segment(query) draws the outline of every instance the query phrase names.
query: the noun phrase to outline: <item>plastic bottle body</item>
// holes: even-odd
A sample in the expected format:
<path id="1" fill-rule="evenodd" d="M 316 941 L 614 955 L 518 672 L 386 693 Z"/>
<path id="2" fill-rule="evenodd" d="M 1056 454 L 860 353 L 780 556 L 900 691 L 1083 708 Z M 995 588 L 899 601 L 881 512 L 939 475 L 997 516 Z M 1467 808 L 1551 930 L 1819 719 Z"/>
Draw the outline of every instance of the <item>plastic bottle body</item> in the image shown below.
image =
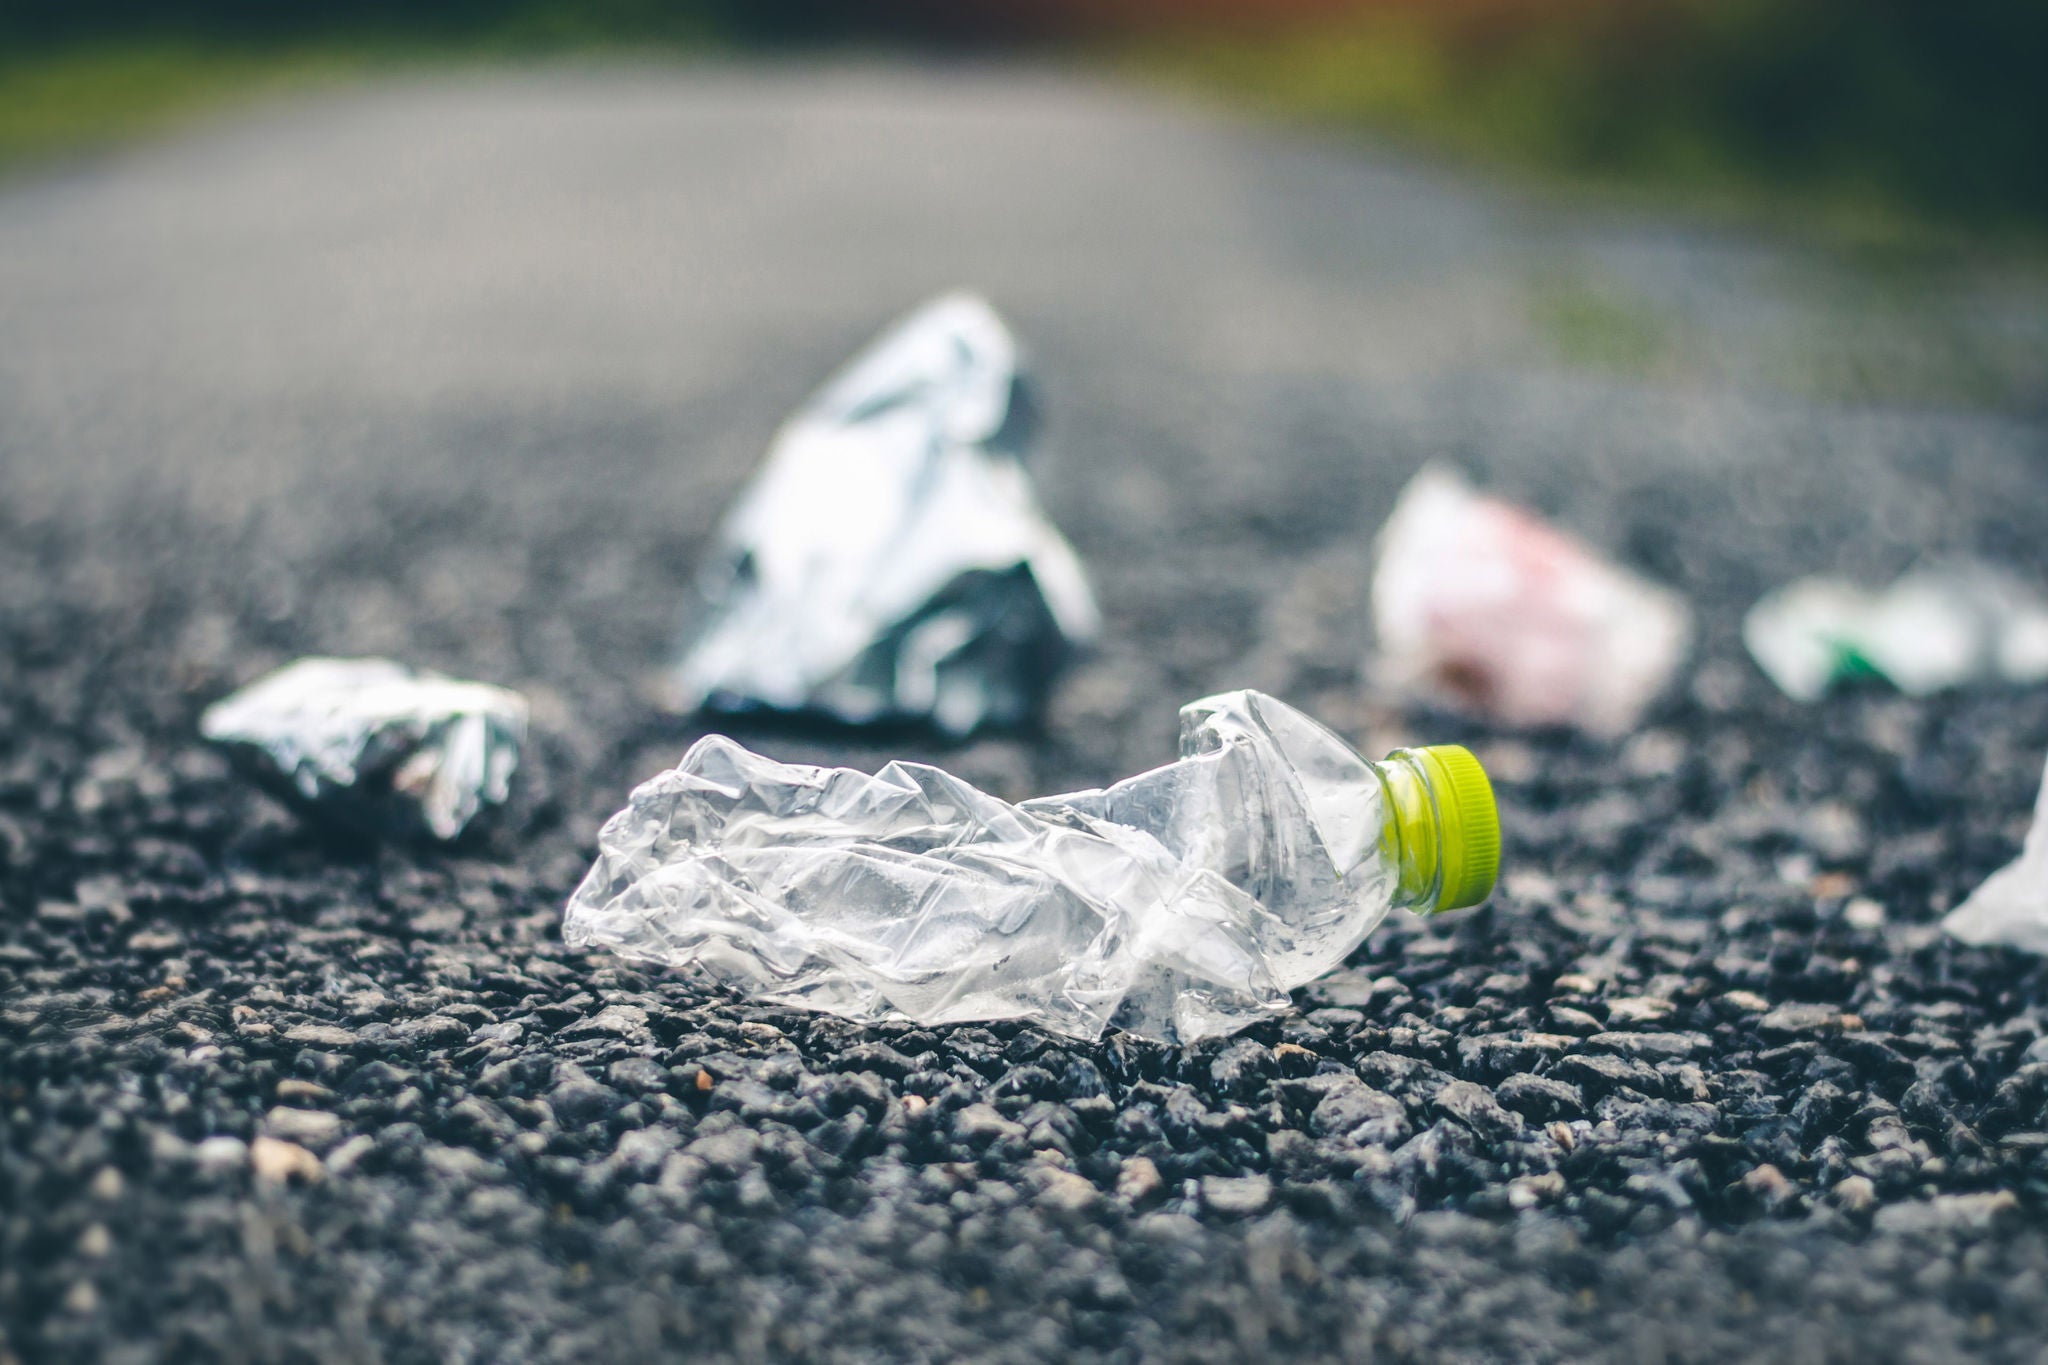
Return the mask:
<path id="1" fill-rule="evenodd" d="M 1093 1038 L 1113 1023 L 1141 1034 L 1183 1041 L 1235 1030 L 1288 1007 L 1287 991 L 1338 965 L 1394 905 L 1433 905 L 1442 876 L 1405 870 L 1423 844 L 1427 773 L 1400 760 L 1373 766 L 1303 715 L 1256 693 L 1232 693 L 1184 709 L 1181 760 L 1110 787 L 1009 805 L 934 767 L 893 763 L 875 774 L 779 764 L 715 735 L 697 743 L 678 768 L 643 785 L 601 836 L 602 856 L 570 903 L 566 937 L 644 959 L 698 967 L 754 995 L 852 1017 L 940 1023 L 1022 1017 L 1058 1033 Z"/>

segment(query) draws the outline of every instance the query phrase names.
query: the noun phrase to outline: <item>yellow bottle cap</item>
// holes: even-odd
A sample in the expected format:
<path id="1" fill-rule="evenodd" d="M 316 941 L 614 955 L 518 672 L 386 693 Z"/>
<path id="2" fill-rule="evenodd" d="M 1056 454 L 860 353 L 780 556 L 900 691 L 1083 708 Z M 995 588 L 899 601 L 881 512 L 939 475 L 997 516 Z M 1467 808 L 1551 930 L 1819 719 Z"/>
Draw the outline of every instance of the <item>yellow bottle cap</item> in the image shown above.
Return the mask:
<path id="1" fill-rule="evenodd" d="M 1440 888 L 1435 908 L 1438 912 L 1479 905 L 1493 890 L 1499 872 L 1501 840 L 1498 810 L 1489 780 L 1477 758 L 1461 745 L 1433 745 L 1410 750 L 1422 763 L 1436 802 L 1441 835 L 1439 850 Z"/>

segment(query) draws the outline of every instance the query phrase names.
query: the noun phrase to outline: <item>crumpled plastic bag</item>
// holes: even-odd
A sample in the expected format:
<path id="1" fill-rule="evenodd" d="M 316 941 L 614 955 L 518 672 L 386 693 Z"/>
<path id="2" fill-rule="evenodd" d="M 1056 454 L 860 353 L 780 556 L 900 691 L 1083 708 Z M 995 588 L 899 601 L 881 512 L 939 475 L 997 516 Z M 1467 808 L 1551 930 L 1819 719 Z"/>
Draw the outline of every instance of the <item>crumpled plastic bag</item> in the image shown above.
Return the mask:
<path id="1" fill-rule="evenodd" d="M 714 557 L 700 579 L 698 619 L 675 675 L 673 699 L 680 710 L 811 712 L 853 724 L 919 720 L 953 736 L 1032 720 L 1069 657 L 1098 633 L 1099 613 L 1079 558 L 1041 511 L 1021 459 L 1031 426 L 1015 341 L 989 305 L 973 295 L 954 294 L 928 304 L 888 332 L 807 403 L 781 430 L 763 467 L 723 523 Z"/>
<path id="2" fill-rule="evenodd" d="M 1257 692 L 1235 692 L 1183 707 L 1180 761 L 1102 789 L 1008 804 L 935 767 L 894 761 L 875 774 L 775 762 L 716 734 L 696 742 L 677 768 L 643 783 L 599 833 L 600 856 L 567 905 L 564 940 L 674 967 L 693 967 L 758 998 L 868 1021 L 907 1020 L 928 1024 L 1019 1018 L 1068 1037 L 1095 1038 L 1112 1023 L 1144 1036 L 1183 1041 L 1231 1032 L 1289 1008 L 1287 991 L 1337 966 L 1389 910 L 1397 871 L 1380 849 L 1386 799 L 1372 768 L 1343 741 L 1298 711 Z"/>
<path id="3" fill-rule="evenodd" d="M 1374 677 L 1394 691 L 1433 696 L 1515 725 L 1564 724 L 1612 738 L 1631 730 L 1685 660 L 1692 636 L 1692 613 L 1682 597 L 1598 556 L 1590 547 L 1508 502 L 1479 494 L 1454 470 L 1430 464 L 1413 476 L 1380 535 L 1371 593 L 1377 643 Z"/>
<path id="4" fill-rule="evenodd" d="M 1942 921 L 1945 931 L 1964 942 L 1981 945 L 2001 944 L 2048 955 L 2048 771 L 2044 771 L 2043 783 L 2035 807 L 2034 816 L 2019 857 L 1994 873 Z"/>
<path id="5" fill-rule="evenodd" d="M 199 730 L 265 785 L 294 804 L 369 834 L 455 840 L 485 808 L 506 802 L 526 736 L 529 707 L 519 694 L 496 686 L 456 680 L 382 659 L 308 657 L 279 669 L 204 710 Z"/>
<path id="6" fill-rule="evenodd" d="M 1872 591 L 1838 578 L 1816 577 L 1796 581 L 1761 598 L 1745 616 L 1742 638 L 1759 667 L 1786 695 L 1803 702 L 1818 700 L 1836 680 L 1859 676 L 1881 676 L 1907 695 L 1922 696 L 1977 681 L 2000 680 L 2017 684 L 2048 680 L 2048 597 L 2022 579 L 1990 565 L 1962 560 L 1917 567 L 1883 590 Z"/>

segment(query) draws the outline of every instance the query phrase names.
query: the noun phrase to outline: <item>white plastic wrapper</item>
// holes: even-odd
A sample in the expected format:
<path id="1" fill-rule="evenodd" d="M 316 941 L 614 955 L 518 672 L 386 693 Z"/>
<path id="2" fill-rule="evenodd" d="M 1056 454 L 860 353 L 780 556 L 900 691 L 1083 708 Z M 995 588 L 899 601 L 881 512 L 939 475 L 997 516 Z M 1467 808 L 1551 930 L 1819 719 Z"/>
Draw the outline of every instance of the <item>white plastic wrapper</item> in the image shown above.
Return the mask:
<path id="1" fill-rule="evenodd" d="M 1398 874 L 1380 845 L 1387 800 L 1371 766 L 1334 735 L 1292 708 L 1256 692 L 1231 692 L 1183 708 L 1180 761 L 1104 789 L 1007 804 L 932 766 L 895 762 L 874 773 L 776 763 L 717 735 L 697 742 L 678 767 L 643 784 L 601 831 L 599 859 L 566 907 L 566 941 L 670 966 L 696 968 L 757 997 L 867 1021 L 897 1019 L 929 1024 L 1020 1018 L 1062 1035 L 1093 1039 L 1112 1023 L 1146 1036 L 1183 1041 L 1230 1032 L 1289 1008 L 1287 991 L 1338 965 L 1390 909 Z"/>
<path id="2" fill-rule="evenodd" d="M 1873 592 L 1841 579 L 1819 577 L 1800 580 L 1765 596 L 1745 615 L 1743 641 L 1760 668 L 1790 697 L 1807 703 L 1818 699 L 1838 679 L 1876 674 L 1911 696 L 1921 696 L 1979 681 L 1999 680 L 2019 684 L 2048 680 L 2048 597 L 2022 579 L 1985 564 L 1961 561 L 1923 566 L 1904 575 L 1888 588 Z"/>
<path id="3" fill-rule="evenodd" d="M 1958 939 L 1978 945 L 2001 944 L 2048 955 L 2048 772 L 2044 772 L 2043 783 L 2020 857 L 1994 873 L 1942 922 L 1945 930 Z"/>
<path id="4" fill-rule="evenodd" d="M 527 733 L 528 707 L 520 694 L 490 685 L 456 680 L 385 660 L 309 657 L 288 665 L 207 708 L 200 720 L 201 735 L 224 748 L 280 796 L 368 833 L 453 840 L 486 808 L 506 801 Z"/>
<path id="5" fill-rule="evenodd" d="M 814 712 L 851 724 L 919 719 L 953 735 L 1026 722 L 1038 712 L 1058 671 L 1098 630 L 1098 611 L 1079 558 L 1040 510 L 1021 458 L 1030 427 L 1014 339 L 986 302 L 965 294 L 939 298 L 886 334 L 811 400 L 780 432 L 760 473 L 725 520 L 712 563 L 701 578 L 698 619 L 676 673 L 675 700 L 680 710 Z"/>
<path id="6" fill-rule="evenodd" d="M 1477 493 L 1457 472 L 1432 464 L 1412 478 L 1380 535 L 1371 596 L 1377 640 L 1376 677 L 1385 687 L 1453 702 L 1515 725 L 1565 724 L 1609 737 L 1629 732 L 1686 659 L 1693 630 L 1690 609 L 1679 595 L 1599 557 L 1591 548 L 1512 504 Z"/>

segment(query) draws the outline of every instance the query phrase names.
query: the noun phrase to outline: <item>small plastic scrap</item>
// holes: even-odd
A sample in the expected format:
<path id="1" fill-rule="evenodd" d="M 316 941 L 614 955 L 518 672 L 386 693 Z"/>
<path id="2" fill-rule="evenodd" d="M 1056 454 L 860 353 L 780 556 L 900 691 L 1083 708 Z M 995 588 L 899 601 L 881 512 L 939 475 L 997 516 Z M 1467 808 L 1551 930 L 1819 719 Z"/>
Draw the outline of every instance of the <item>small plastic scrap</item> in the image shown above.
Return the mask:
<path id="1" fill-rule="evenodd" d="M 453 840 L 483 809 L 506 801 L 526 736 L 528 708 L 520 694 L 491 685 L 459 681 L 385 660 L 312 657 L 288 665 L 209 707 L 201 716 L 200 731 L 286 799 L 373 834 Z"/>
<path id="2" fill-rule="evenodd" d="M 1783 692 L 1802 703 L 1817 700 L 1837 679 L 1877 675 L 1910 696 L 1923 696 L 1976 681 L 1999 680 L 2018 684 L 2048 680 L 2048 597 L 2011 573 L 1971 560 L 1916 567 L 1882 591 L 1868 591 L 1839 578 L 1817 577 L 1797 581 L 1758 600 L 1744 619 L 1743 638 L 1757 664 Z"/>
<path id="3" fill-rule="evenodd" d="M 2043 783 L 2020 857 L 1994 873 L 1943 920 L 1943 929 L 1960 940 L 1977 945 L 2002 944 L 2048 955 L 2048 771 L 2044 771 Z"/>
<path id="4" fill-rule="evenodd" d="M 1098 631 L 1098 610 L 1077 554 L 1041 512 L 1021 459 L 1032 426 L 1015 342 L 998 316 L 980 298 L 956 293 L 918 310 L 861 354 L 783 427 L 761 471 L 725 520 L 714 559 L 699 580 L 699 617 L 675 675 L 674 700 L 680 710 L 814 712 L 852 724 L 919 719 L 957 737 L 983 727 L 1020 725 L 1037 714 L 1060 668 Z"/>
<path id="5" fill-rule="evenodd" d="M 1475 759 L 1457 747 L 1403 750 L 1374 765 L 1302 713 L 1255 691 L 1216 696 L 1182 708 L 1181 760 L 1106 788 L 1007 804 L 934 767 L 897 761 L 874 773 L 776 763 L 716 734 L 697 741 L 677 768 L 643 783 L 599 834 L 600 857 L 566 906 L 565 940 L 671 966 L 695 968 L 756 997 L 867 1021 L 905 1019 L 926 1024 L 1018 1018 L 1063 1035 L 1093 1039 L 1113 1024 L 1145 1036 L 1184 1041 L 1231 1032 L 1288 1008 L 1287 991 L 1338 965 L 1393 906 L 1436 911 L 1483 902 L 1498 872 L 1499 832 L 1490 786 Z"/>
<path id="6" fill-rule="evenodd" d="M 1515 725 L 1566 724 L 1609 737 L 1628 732 L 1670 680 L 1688 653 L 1692 632 L 1691 611 L 1681 597 L 1599 557 L 1591 548 L 1508 502 L 1481 495 L 1453 470 L 1431 465 L 1412 478 L 1381 533 L 1371 595 L 1378 645 L 1376 677 L 1394 690 L 1442 697 Z"/>

